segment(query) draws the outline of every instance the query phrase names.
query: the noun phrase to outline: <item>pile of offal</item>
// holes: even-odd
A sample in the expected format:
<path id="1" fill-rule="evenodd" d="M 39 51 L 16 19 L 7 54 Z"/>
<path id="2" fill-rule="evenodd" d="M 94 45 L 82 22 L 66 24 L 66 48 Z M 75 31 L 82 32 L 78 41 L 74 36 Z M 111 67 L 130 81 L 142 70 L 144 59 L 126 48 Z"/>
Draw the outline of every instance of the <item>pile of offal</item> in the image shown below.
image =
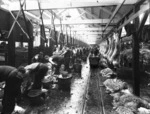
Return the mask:
<path id="1" fill-rule="evenodd" d="M 133 94 L 133 91 L 131 85 L 127 82 L 119 78 L 117 73 L 110 69 L 111 68 L 106 68 L 102 70 L 101 69 L 100 73 L 105 79 L 103 83 L 104 86 L 106 90 L 106 94 L 107 93 L 112 97 L 113 97 L 112 105 L 113 105 L 111 114 L 150 114 L 150 104 L 148 100 L 144 99 Z"/>

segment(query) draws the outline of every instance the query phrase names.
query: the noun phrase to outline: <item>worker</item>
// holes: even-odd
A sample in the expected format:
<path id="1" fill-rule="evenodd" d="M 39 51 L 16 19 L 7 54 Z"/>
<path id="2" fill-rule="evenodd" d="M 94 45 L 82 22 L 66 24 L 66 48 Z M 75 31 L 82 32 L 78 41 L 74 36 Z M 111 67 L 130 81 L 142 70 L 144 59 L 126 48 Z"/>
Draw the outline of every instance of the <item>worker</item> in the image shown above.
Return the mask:
<path id="1" fill-rule="evenodd" d="M 24 67 L 18 67 L 18 69 L 14 67 L 10 66 L 2 65 L 4 66 L 0 66 L 0 82 L 5 82 L 4 93 L 3 99 L 2 102 L 2 110 L 1 114 L 10 114 L 14 111 L 15 105 L 17 102 L 17 98 L 20 98 L 17 96 L 21 96 L 21 84 L 22 84 L 25 72 L 25 71 Z"/>
<path id="2" fill-rule="evenodd" d="M 31 63 L 33 64 L 28 65 L 25 67 L 26 71 L 26 75 L 27 73 L 28 75 L 33 77 L 33 84 L 31 88 L 32 89 L 41 89 L 42 85 L 42 81 L 44 78 L 45 75 L 46 77 L 48 70 L 48 65 L 44 64 L 46 63 L 41 63 L 37 62 L 35 63 Z"/>
<path id="3" fill-rule="evenodd" d="M 62 65 L 64 61 L 64 57 L 60 55 L 53 55 L 55 56 L 51 56 L 49 59 L 49 62 L 54 66 L 56 70 L 55 69 L 55 74 L 59 74 L 59 69 L 61 65 L 61 63 Z"/>
<path id="4" fill-rule="evenodd" d="M 43 52 L 39 52 L 39 54 L 36 54 L 32 59 L 32 63 L 37 62 L 43 62 L 41 63 L 45 62 L 45 60 Z"/>

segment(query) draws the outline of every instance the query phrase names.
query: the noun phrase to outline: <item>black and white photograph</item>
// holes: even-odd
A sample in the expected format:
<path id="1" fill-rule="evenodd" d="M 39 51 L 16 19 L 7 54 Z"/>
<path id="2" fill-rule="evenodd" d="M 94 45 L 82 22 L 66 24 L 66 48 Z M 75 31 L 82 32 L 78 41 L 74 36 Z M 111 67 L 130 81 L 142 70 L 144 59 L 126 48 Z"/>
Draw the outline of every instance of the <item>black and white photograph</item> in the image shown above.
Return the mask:
<path id="1" fill-rule="evenodd" d="M 0 114 L 150 114 L 150 0 L 0 0 Z"/>

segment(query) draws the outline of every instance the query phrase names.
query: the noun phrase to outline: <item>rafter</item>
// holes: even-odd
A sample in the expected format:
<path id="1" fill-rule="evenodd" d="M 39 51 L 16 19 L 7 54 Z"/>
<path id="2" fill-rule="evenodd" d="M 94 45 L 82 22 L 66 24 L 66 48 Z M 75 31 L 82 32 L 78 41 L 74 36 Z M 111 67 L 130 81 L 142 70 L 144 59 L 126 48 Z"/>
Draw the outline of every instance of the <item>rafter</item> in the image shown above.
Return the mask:
<path id="1" fill-rule="evenodd" d="M 91 28 L 73 28 L 70 30 L 75 31 L 102 31 L 104 27 L 99 27 L 95 28 L 97 27 L 93 27 Z M 112 27 L 111 27 L 106 30 L 111 30 Z"/>
<path id="2" fill-rule="evenodd" d="M 62 24 L 69 24 L 67 25 L 71 24 L 103 24 L 101 25 L 105 24 L 104 25 L 109 22 L 109 19 L 85 19 L 87 20 L 83 20 L 71 21 L 73 20 L 65 21 L 66 20 L 62 21 Z M 45 19 L 44 22 L 44 24 L 51 24 L 51 22 L 50 21 Z M 60 24 L 60 21 L 59 23 L 56 19 L 54 23 L 55 24 Z M 112 23 L 114 26 L 115 24 L 117 21 L 118 20 L 114 20 L 114 23 Z M 104 23 L 102 23 L 102 22 L 103 22 Z"/>
<path id="3" fill-rule="evenodd" d="M 76 32 L 76 34 L 81 35 L 98 35 L 103 33 L 101 32 Z"/>

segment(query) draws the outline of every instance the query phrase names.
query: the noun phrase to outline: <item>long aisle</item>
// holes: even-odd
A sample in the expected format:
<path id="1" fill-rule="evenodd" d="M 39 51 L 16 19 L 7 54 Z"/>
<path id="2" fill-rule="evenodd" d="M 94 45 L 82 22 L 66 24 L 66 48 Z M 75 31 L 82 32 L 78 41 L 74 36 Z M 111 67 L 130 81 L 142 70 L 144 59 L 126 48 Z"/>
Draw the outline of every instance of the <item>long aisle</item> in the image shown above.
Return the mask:
<path id="1" fill-rule="evenodd" d="M 96 69 L 91 69 L 91 74 L 89 88 L 88 93 L 87 97 L 88 96 L 86 105 L 85 114 L 111 114 L 112 105 L 111 104 L 112 99 L 109 95 L 105 93 L 105 88 L 101 85 L 103 85 L 102 82 L 104 81 L 103 77 L 101 77 L 100 73 L 100 69 L 98 68 Z"/>

